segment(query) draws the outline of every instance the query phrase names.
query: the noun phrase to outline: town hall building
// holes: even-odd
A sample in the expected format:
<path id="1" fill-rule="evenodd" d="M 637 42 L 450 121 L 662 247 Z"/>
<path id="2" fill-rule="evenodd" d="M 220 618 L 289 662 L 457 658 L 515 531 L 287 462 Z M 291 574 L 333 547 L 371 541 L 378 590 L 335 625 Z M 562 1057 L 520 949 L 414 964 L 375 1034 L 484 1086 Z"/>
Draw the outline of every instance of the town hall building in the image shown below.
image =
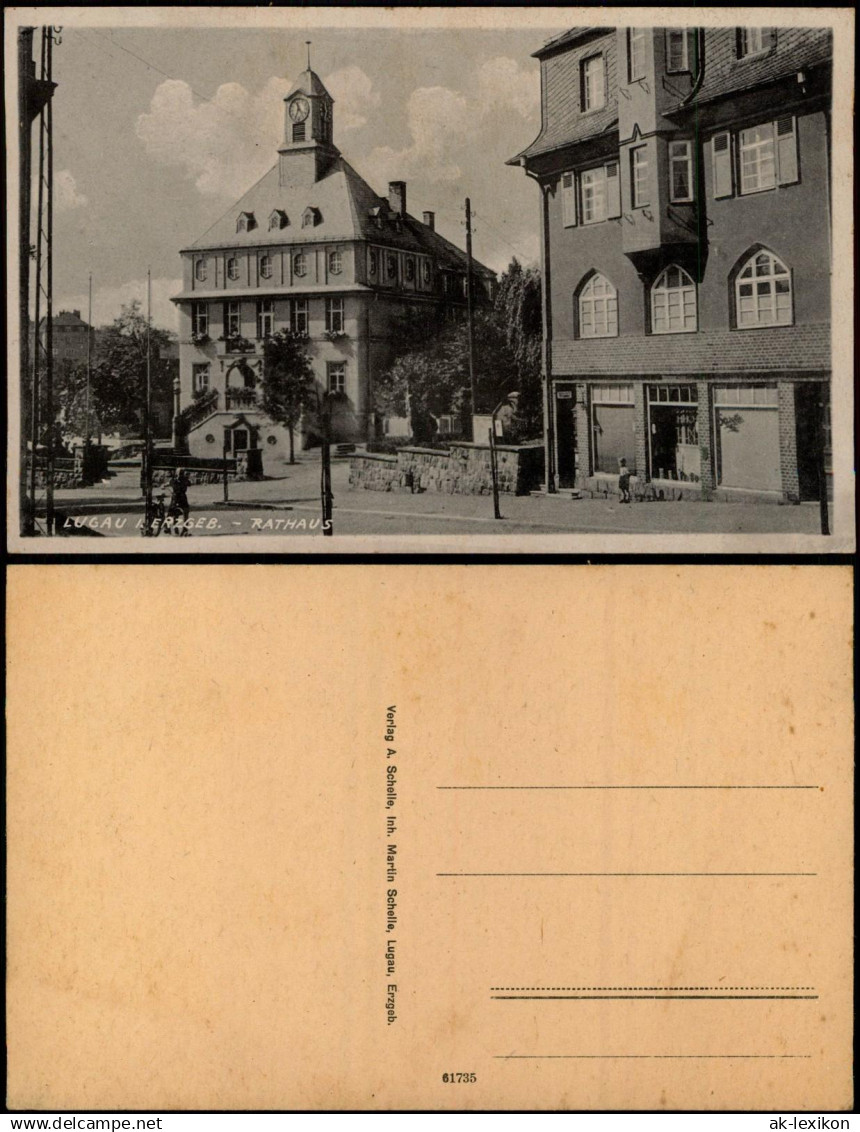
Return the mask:
<path id="1" fill-rule="evenodd" d="M 276 165 L 192 245 L 182 249 L 183 291 L 174 298 L 179 310 L 180 400 L 187 452 L 203 457 L 261 447 L 266 455 L 283 457 L 289 448 L 286 429 L 268 419 L 259 406 L 264 340 L 285 328 L 306 336 L 317 388 L 332 393 L 332 439 L 338 442 L 371 440 L 386 428 L 373 403 L 374 378 L 392 362 L 392 328 L 405 310 L 462 311 L 467 303 L 467 255 L 435 231 L 434 212 L 424 212 L 420 222 L 407 211 L 407 185 L 401 181 L 391 182 L 387 198 L 379 196 L 344 158 L 332 141 L 334 102 L 318 76 L 308 68 L 285 98 L 285 129 Z M 473 260 L 472 294 L 491 299 L 496 274 Z M 310 413 L 301 430 L 305 445 L 315 440 Z"/>

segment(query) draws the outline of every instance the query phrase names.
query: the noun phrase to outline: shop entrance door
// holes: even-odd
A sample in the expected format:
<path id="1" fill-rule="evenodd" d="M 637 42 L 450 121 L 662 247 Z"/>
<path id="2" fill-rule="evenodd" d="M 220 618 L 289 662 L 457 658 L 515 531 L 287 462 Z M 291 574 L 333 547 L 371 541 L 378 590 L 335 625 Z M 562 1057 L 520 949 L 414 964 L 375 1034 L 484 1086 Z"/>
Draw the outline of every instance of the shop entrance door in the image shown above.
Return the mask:
<path id="1" fill-rule="evenodd" d="M 558 477 L 558 486 L 566 488 L 573 487 L 575 483 L 576 461 L 576 436 L 574 407 L 575 402 L 572 390 L 558 390 L 556 394 L 557 473 Z"/>
<path id="2" fill-rule="evenodd" d="M 650 473 L 650 479 L 698 482 L 702 476 L 698 433 L 697 391 L 695 385 L 685 386 L 648 386 L 648 414 Z"/>

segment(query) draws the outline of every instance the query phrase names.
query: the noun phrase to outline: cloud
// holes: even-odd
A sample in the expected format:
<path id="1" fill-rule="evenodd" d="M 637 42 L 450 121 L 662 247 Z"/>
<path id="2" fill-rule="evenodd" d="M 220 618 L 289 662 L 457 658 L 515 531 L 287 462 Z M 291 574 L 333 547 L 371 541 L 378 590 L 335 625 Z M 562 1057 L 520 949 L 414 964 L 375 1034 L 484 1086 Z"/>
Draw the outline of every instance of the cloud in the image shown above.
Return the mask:
<path id="1" fill-rule="evenodd" d="M 325 80 L 325 84 L 336 103 L 334 114 L 335 132 L 353 130 L 366 124 L 368 114 L 381 105 L 381 94 L 373 88 L 372 80 L 360 67 L 353 65 L 332 73 Z"/>
<path id="2" fill-rule="evenodd" d="M 88 203 L 88 197 L 78 192 L 76 181 L 71 172 L 66 169 L 54 174 L 54 205 L 58 211 L 66 211 L 81 207 Z"/>
<path id="3" fill-rule="evenodd" d="M 150 156 L 160 163 L 180 168 L 203 195 L 233 198 L 240 196 L 275 163 L 276 148 L 284 134 L 284 99 L 293 85 L 288 78 L 272 77 L 254 94 L 238 83 L 221 84 L 212 99 L 200 100 L 184 80 L 166 80 L 155 89 L 148 112 L 137 117 L 136 133 Z M 352 130 L 366 124 L 367 114 L 380 105 L 380 98 L 367 74 L 356 65 L 336 71 L 324 81 L 337 103 L 335 114 L 335 130 Z"/>
<path id="4" fill-rule="evenodd" d="M 483 63 L 477 73 L 477 90 L 469 97 L 443 86 L 418 88 L 410 95 L 406 109 L 406 120 L 412 141 L 400 151 L 386 146 L 378 147 L 369 155 L 370 166 L 381 181 L 418 176 L 432 182 L 456 181 L 462 174 L 461 164 L 474 156 L 466 151 L 477 145 L 487 145 L 487 116 L 496 112 L 516 113 L 525 119 L 538 113 L 540 102 L 539 76 L 520 68 L 515 60 L 500 55 Z"/>
<path id="5" fill-rule="evenodd" d="M 239 83 L 228 83 L 220 86 L 211 100 L 198 102 L 188 84 L 180 80 L 167 80 L 158 86 L 152 98 L 149 111 L 137 118 L 136 132 L 151 157 L 162 163 L 179 167 L 202 194 L 235 198 L 242 194 L 274 164 L 276 145 L 283 135 L 284 121 L 283 99 L 292 85 L 288 79 L 272 77 L 257 94 L 251 94 Z"/>
<path id="6" fill-rule="evenodd" d="M 461 175 L 461 168 L 452 157 L 452 152 L 466 141 L 474 128 L 467 99 L 462 95 L 445 87 L 417 88 L 410 96 L 406 108 L 407 125 L 412 138 L 412 144 L 398 152 L 389 146 L 377 147 L 369 157 L 369 166 L 381 181 L 413 177 L 421 177 L 430 181 L 456 181 Z"/>
<path id="7" fill-rule="evenodd" d="M 525 118 L 537 113 L 540 106 L 540 82 L 538 73 L 522 70 L 516 60 L 500 56 L 487 61 L 479 67 L 478 76 L 481 106 L 485 114 L 490 110 L 513 110 Z"/>
<path id="8" fill-rule="evenodd" d="M 93 286 L 93 325 L 102 326 L 109 324 L 120 314 L 122 306 L 129 304 L 136 299 L 140 301 L 142 312 L 146 312 L 147 282 L 145 278 L 128 281 L 119 285 Z M 180 293 L 182 289 L 182 279 L 161 277 L 152 279 L 151 284 L 153 326 L 173 331 L 177 331 L 177 318 L 175 305 L 170 300 L 170 296 Z M 83 319 L 87 320 L 88 296 L 85 291 L 74 295 L 65 294 L 54 301 L 54 310 L 80 310 Z"/>

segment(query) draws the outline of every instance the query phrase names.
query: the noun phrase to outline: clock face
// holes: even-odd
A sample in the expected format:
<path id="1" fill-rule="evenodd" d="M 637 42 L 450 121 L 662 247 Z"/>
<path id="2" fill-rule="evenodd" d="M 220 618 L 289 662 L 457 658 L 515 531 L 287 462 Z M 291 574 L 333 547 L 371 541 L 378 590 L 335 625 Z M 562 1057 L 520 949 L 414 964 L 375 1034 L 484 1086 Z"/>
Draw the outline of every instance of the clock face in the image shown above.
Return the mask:
<path id="1" fill-rule="evenodd" d="M 309 103 L 303 98 L 296 98 L 290 105 L 289 112 L 290 119 L 294 122 L 302 122 L 307 119 L 309 112 Z"/>

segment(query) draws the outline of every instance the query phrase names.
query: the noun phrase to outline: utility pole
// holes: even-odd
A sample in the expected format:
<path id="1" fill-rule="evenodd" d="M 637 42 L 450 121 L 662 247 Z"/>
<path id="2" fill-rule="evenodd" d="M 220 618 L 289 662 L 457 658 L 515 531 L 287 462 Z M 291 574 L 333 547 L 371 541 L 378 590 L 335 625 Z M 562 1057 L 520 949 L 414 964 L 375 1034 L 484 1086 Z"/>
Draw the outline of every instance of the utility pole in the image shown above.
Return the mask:
<path id="1" fill-rule="evenodd" d="M 45 111 L 46 120 L 47 170 L 47 231 L 46 235 L 47 253 L 46 336 L 46 406 L 47 436 L 46 471 L 46 525 L 48 538 L 54 536 L 54 485 L 55 429 L 53 391 L 53 174 L 53 136 L 52 113 L 53 102 L 49 99 Z M 51 82 L 52 66 L 53 28 L 47 28 L 45 81 Z"/>
<path id="2" fill-rule="evenodd" d="M 88 459 L 87 453 L 90 446 L 90 437 L 91 433 L 90 420 L 91 374 L 92 321 L 92 275 L 90 272 L 88 288 L 88 329 L 87 354 L 85 412 L 84 460 Z"/>
<path id="3" fill-rule="evenodd" d="M 319 401 L 322 432 L 321 459 L 321 500 L 323 536 L 333 536 L 332 516 L 333 512 L 333 498 L 331 484 L 330 422 L 330 413 L 331 409 L 330 392 L 325 391 Z"/>
<path id="4" fill-rule="evenodd" d="M 35 535 L 36 485 L 36 449 L 38 442 L 39 410 L 40 320 L 37 312 L 34 324 L 34 346 L 32 359 L 29 345 L 30 323 L 29 316 L 31 241 L 31 208 L 32 124 L 39 117 L 39 207 L 37 219 L 37 243 L 40 251 L 43 232 L 43 198 L 45 138 L 45 108 L 57 86 L 50 79 L 47 68 L 46 39 L 58 29 L 43 27 L 41 33 L 41 65 L 38 79 L 33 56 L 34 27 L 19 28 L 18 51 L 19 172 L 19 267 L 20 301 L 19 309 L 20 359 L 19 381 L 21 408 L 20 431 L 20 514 L 22 535 Z M 35 277 L 35 296 L 37 308 L 42 290 L 41 256 L 37 256 Z M 27 464 L 28 430 L 30 437 L 30 472 L 28 485 Z"/>
<path id="5" fill-rule="evenodd" d="M 466 289 L 467 301 L 468 336 L 469 364 L 470 394 L 470 422 L 469 433 L 473 441 L 475 440 L 474 429 L 474 418 L 476 411 L 476 391 L 474 345 L 473 295 L 472 276 L 472 218 L 470 198 L 465 199 L 466 229 L 467 275 Z"/>
<path id="6" fill-rule="evenodd" d="M 31 139 L 33 116 L 33 87 L 35 83 L 35 70 L 32 58 L 33 27 L 24 27 L 18 31 L 18 105 L 19 127 L 19 384 L 21 407 L 19 452 L 20 456 L 19 513 L 20 533 L 31 537 L 34 533 L 34 511 L 27 489 L 27 426 L 29 422 L 26 409 L 25 387 L 28 382 L 30 369 L 29 346 L 30 223 Z M 29 413 L 35 413 L 35 407 L 31 404 Z M 31 459 L 35 465 L 35 450 Z"/>
<path id="7" fill-rule="evenodd" d="M 146 353 L 144 424 L 144 448 L 143 461 L 144 493 L 144 537 L 152 537 L 152 485 L 153 479 L 152 470 L 151 400 L 151 269 L 147 270 L 147 320 L 145 341 Z"/>

